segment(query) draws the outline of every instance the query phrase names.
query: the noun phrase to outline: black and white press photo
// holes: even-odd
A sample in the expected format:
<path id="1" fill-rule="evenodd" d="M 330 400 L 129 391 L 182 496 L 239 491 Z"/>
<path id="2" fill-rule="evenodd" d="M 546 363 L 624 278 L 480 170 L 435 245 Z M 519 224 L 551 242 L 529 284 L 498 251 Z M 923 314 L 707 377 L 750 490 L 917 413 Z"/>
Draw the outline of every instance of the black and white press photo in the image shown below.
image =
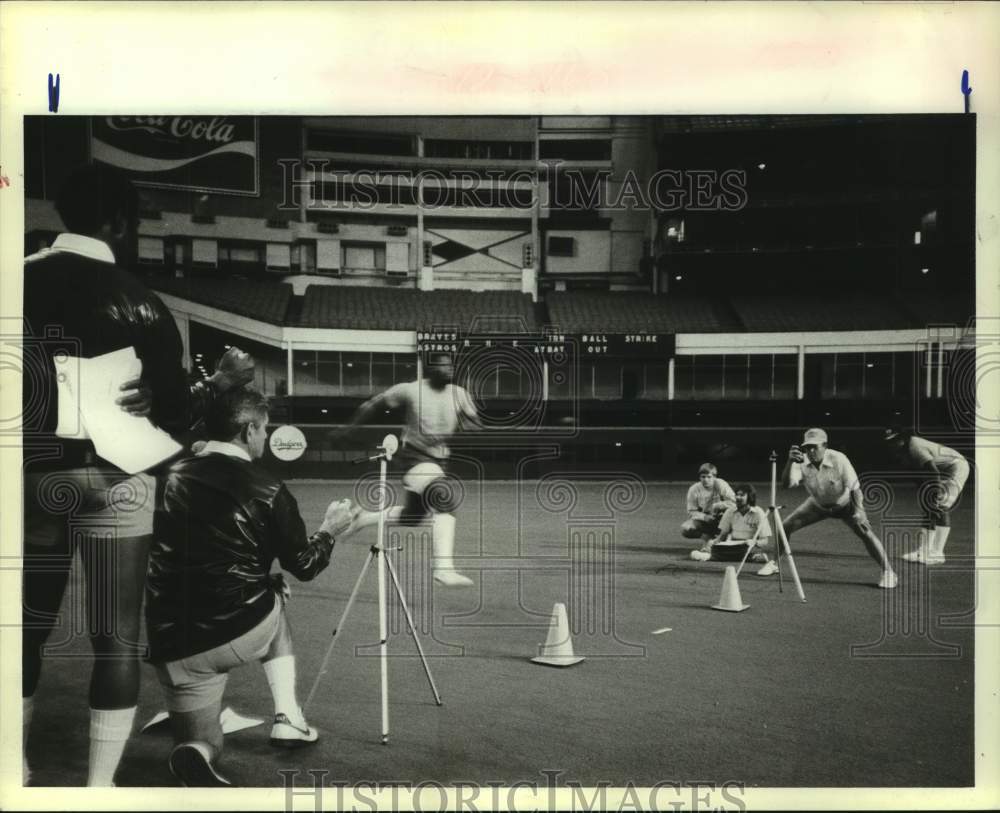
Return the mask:
<path id="1" fill-rule="evenodd" d="M 254 799 L 282 809 L 485 809 L 751 810 L 757 800 L 803 808 L 824 788 L 842 805 L 952 800 L 993 781 L 984 760 L 994 736 L 982 700 L 996 646 L 986 630 L 995 499 L 995 320 L 983 300 L 997 273 L 982 262 L 997 236 L 981 200 L 996 122 L 975 108 L 980 80 L 956 71 L 954 106 L 807 107 L 672 105 L 669 90 L 632 111 L 620 104 L 502 104 L 511 74 L 476 71 L 479 106 L 307 103 L 231 105 L 213 94 L 179 105 L 76 103 L 68 64 L 51 80 L 47 108 L 18 112 L 20 164 L 0 193 L 6 206 L 23 206 L 23 229 L 5 224 L 5 259 L 20 233 L 24 249 L 3 270 L 20 303 L 5 310 L 4 411 L 5 576 L 21 598 L 4 602 L 4 770 L 19 804 L 89 804 L 89 798 L 189 801 Z M 431 68 L 400 80 L 403 89 L 439 82 Z"/>

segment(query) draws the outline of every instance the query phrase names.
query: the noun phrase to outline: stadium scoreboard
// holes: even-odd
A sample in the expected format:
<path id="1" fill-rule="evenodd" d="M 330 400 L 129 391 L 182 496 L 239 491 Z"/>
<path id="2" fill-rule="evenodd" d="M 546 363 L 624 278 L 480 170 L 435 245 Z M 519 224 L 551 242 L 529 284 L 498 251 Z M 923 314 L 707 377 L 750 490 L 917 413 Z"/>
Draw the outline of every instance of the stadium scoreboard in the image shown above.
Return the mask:
<path id="1" fill-rule="evenodd" d="M 545 358 L 553 356 L 576 356 L 581 359 L 598 357 L 668 359 L 675 355 L 677 337 L 671 333 L 610 333 L 606 332 L 578 333 L 545 332 L 534 334 L 499 334 L 465 333 L 455 330 L 417 331 L 417 351 L 423 355 L 435 352 L 444 352 L 458 355 L 471 352 L 494 349 L 528 353 Z"/>

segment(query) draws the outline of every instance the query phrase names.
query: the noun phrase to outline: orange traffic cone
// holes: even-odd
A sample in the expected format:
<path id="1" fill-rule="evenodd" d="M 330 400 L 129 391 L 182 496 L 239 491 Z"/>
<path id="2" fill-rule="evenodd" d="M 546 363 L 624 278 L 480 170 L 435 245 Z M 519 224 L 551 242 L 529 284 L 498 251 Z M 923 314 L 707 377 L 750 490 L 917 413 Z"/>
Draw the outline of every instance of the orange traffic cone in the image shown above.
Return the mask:
<path id="1" fill-rule="evenodd" d="M 738 585 L 735 568 L 731 565 L 726 567 L 719 603 L 711 606 L 714 609 L 735 612 L 741 612 L 749 608 L 749 605 L 743 604 Z"/>
<path id="2" fill-rule="evenodd" d="M 584 658 L 574 656 L 573 648 L 568 623 L 566 608 L 563 603 L 555 603 L 546 642 L 540 647 L 541 651 L 539 656 L 532 658 L 532 662 L 546 665 L 564 667 L 571 666 L 584 660 Z"/>

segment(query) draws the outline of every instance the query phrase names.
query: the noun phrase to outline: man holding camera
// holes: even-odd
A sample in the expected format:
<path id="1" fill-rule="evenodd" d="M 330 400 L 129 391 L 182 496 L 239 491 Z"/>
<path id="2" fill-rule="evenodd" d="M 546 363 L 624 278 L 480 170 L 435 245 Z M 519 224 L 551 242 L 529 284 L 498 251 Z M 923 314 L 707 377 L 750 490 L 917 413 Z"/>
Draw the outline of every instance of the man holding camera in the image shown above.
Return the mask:
<path id="1" fill-rule="evenodd" d="M 195 456 L 175 461 L 166 475 L 147 575 L 146 616 L 150 655 L 165 693 L 176 745 L 168 761 L 171 771 L 186 786 L 231 786 L 215 766 L 224 742 L 219 717 L 229 670 L 249 662 L 261 661 L 276 705 L 270 744 L 290 748 L 315 742 L 319 734 L 306 723 L 295 693 L 296 670 L 290 630 L 283 605 L 288 594 L 280 574 L 271 575 L 273 561 L 302 581 L 310 581 L 328 566 L 335 539 L 351 522 L 350 500 L 331 502 L 318 531 L 308 537 L 295 500 L 284 484 L 253 462 L 263 455 L 267 438 L 268 408 L 265 396 L 251 389 L 239 389 L 225 394 L 212 405 L 204 422 L 208 439 Z"/>
<path id="2" fill-rule="evenodd" d="M 798 486 L 800 476 L 810 497 L 783 520 L 783 527 L 788 538 L 799 529 L 828 518 L 840 519 L 861 539 L 870 555 L 879 565 L 882 571 L 878 586 L 887 589 L 896 588 L 897 579 L 880 540 L 873 531 L 864 509 L 863 498 L 858 477 L 849 459 L 842 453 L 828 448 L 827 434 L 823 429 L 811 428 L 805 432 L 802 445 L 792 445 L 782 475 L 784 487 Z"/>

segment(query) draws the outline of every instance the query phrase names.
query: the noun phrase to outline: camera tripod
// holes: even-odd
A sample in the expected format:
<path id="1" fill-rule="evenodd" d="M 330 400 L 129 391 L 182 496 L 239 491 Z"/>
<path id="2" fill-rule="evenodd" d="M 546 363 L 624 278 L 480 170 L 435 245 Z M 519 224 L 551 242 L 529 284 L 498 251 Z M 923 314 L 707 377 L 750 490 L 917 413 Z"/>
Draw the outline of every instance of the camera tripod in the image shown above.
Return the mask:
<path id="1" fill-rule="evenodd" d="M 307 709 L 315 695 L 322 677 L 326 674 L 332 653 L 370 565 L 376 564 L 378 579 L 378 607 L 381 691 L 381 743 L 387 745 L 389 735 L 388 662 L 386 572 L 388 573 L 405 616 L 408 630 L 414 641 L 437 706 L 442 705 L 442 700 L 437 689 L 394 567 L 385 545 L 385 525 L 387 464 L 398 449 L 399 443 L 395 435 L 388 434 L 378 448 L 378 453 L 355 462 L 379 460 L 380 466 L 379 512 L 376 542 L 370 549 L 340 618 L 332 632 L 332 638 L 303 708 Z"/>
<path id="2" fill-rule="evenodd" d="M 781 519 L 780 510 L 783 506 L 777 505 L 776 495 L 777 487 L 777 472 L 776 467 L 778 456 L 773 450 L 769 458 L 771 465 L 771 497 L 768 509 L 768 517 L 773 529 L 773 535 L 776 542 L 775 558 L 777 569 L 779 592 L 783 592 L 783 585 L 781 563 L 782 552 L 786 556 L 794 584 L 799 598 L 802 602 L 806 600 L 785 530 Z M 737 577 L 751 552 L 757 544 L 760 532 L 759 526 L 753 538 L 747 545 L 747 549 L 737 571 Z"/>

